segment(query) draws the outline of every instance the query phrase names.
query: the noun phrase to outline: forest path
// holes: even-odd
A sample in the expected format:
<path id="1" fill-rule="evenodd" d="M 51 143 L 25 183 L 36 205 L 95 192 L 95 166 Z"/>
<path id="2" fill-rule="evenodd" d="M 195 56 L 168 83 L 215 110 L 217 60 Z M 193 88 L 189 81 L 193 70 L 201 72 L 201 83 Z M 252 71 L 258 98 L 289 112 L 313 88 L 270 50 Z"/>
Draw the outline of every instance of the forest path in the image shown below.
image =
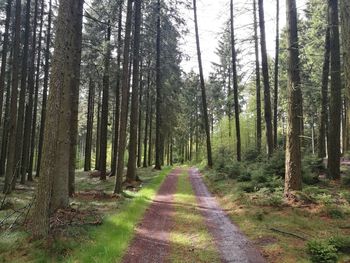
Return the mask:
<path id="1" fill-rule="evenodd" d="M 175 168 L 164 181 L 156 196 L 147 210 L 141 222 L 137 227 L 135 235 L 123 259 L 122 263 L 151 263 L 174 262 L 208 262 L 212 263 L 217 262 L 262 263 L 266 261 L 242 233 L 230 220 L 210 193 L 204 183 L 198 169 L 193 168 L 187 169 Z"/>

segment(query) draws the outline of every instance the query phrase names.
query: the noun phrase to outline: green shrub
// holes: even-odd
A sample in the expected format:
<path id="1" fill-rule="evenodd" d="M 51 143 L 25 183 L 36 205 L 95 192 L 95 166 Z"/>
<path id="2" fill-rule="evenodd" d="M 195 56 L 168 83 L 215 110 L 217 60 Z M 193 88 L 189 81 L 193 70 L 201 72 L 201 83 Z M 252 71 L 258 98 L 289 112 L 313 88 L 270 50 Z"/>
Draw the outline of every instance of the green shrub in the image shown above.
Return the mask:
<path id="1" fill-rule="evenodd" d="M 305 169 L 309 169 L 311 172 L 312 173 L 316 173 L 318 174 L 325 171 L 326 170 L 322 158 L 319 158 L 313 155 L 308 155 L 304 157 L 302 161 L 303 166 Z"/>
<path id="2" fill-rule="evenodd" d="M 239 163 L 237 162 L 227 164 L 224 168 L 224 173 L 226 173 L 230 179 L 235 179 L 239 177 L 241 173 L 241 168 Z"/>
<path id="3" fill-rule="evenodd" d="M 244 172 L 239 176 L 237 177 L 237 181 L 240 182 L 248 182 L 252 180 L 252 177 L 250 173 L 248 172 Z"/>
<path id="4" fill-rule="evenodd" d="M 251 182 L 243 182 L 239 184 L 239 189 L 244 192 L 249 193 L 255 192 L 255 185 Z"/>
<path id="5" fill-rule="evenodd" d="M 343 219 L 345 217 L 344 213 L 342 209 L 336 206 L 326 206 L 325 208 L 325 212 L 330 218 L 335 219 Z"/>
<path id="6" fill-rule="evenodd" d="M 319 183 L 320 182 L 319 177 L 317 174 L 307 173 L 308 174 L 303 174 L 302 179 L 303 183 L 307 184 L 308 185 L 315 185 Z"/>
<path id="7" fill-rule="evenodd" d="M 350 237 L 348 236 L 333 236 L 335 237 L 331 237 L 329 241 L 329 244 L 334 246 L 337 250 L 343 253 L 350 253 Z"/>
<path id="8" fill-rule="evenodd" d="M 350 192 L 342 192 L 341 191 L 340 196 L 344 199 L 350 204 Z"/>
<path id="9" fill-rule="evenodd" d="M 285 154 L 283 150 L 284 149 L 279 149 L 275 151 L 272 156 L 265 165 L 264 168 L 264 174 L 268 177 L 277 176 L 283 178 L 284 178 L 285 172 Z"/>
<path id="10" fill-rule="evenodd" d="M 307 250 L 311 258 L 311 261 L 315 263 L 333 263 L 337 262 L 338 256 L 336 247 L 324 241 L 314 240 L 313 241 L 309 241 L 307 244 Z"/>
<path id="11" fill-rule="evenodd" d="M 350 187 L 350 176 L 348 175 L 342 178 L 342 185 L 349 187 Z"/>
<path id="12" fill-rule="evenodd" d="M 260 162 L 263 158 L 261 154 L 256 148 L 256 146 L 245 151 L 243 157 L 244 161 L 251 162 Z"/>

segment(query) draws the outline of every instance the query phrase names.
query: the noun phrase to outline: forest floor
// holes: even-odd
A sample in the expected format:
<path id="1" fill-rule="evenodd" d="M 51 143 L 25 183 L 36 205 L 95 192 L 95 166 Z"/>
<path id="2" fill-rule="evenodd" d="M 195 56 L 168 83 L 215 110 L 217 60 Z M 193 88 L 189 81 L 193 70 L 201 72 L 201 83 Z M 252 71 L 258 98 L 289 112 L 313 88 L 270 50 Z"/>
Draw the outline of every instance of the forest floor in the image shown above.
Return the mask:
<path id="1" fill-rule="evenodd" d="M 274 263 L 315 262 L 337 262 L 350 263 L 350 188 L 339 182 L 327 180 L 324 176 L 320 176 L 320 182 L 313 185 L 304 185 L 303 190 L 297 193 L 298 200 L 290 202 L 283 199 L 283 188 L 275 187 L 273 191 L 264 187 L 257 191 L 250 189 L 252 182 L 247 180 L 242 180 L 242 176 L 237 179 L 230 179 L 213 170 L 203 170 L 205 182 L 209 189 L 215 196 L 221 206 L 226 212 L 232 221 L 237 224 L 259 250 L 268 262 Z M 310 252 L 310 247 L 314 248 L 316 256 L 312 259 Z M 349 167 L 345 163 L 342 168 L 345 174 Z M 324 259 L 332 254 L 332 259 Z M 338 254 L 335 261 L 334 253 Z"/>

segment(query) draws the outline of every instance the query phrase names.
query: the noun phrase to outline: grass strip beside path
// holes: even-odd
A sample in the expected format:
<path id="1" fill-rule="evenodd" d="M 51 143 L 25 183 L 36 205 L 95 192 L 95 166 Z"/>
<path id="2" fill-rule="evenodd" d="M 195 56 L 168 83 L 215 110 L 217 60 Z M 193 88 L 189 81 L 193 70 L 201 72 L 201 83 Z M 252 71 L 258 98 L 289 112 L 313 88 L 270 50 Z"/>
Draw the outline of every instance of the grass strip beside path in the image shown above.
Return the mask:
<path id="1" fill-rule="evenodd" d="M 67 262 L 82 262 L 86 263 L 93 262 L 97 262 L 101 263 L 108 262 L 120 262 L 128 246 L 134 235 L 134 228 L 142 218 L 146 210 L 155 196 L 161 184 L 171 170 L 170 168 L 165 168 L 162 172 L 141 190 L 137 193 L 132 201 L 124 204 L 120 209 L 120 212 L 106 218 L 101 226 L 93 230 L 90 235 L 91 239 L 89 243 L 84 243 L 75 251 L 73 251 Z"/>
<path id="2" fill-rule="evenodd" d="M 171 252 L 169 256 L 170 262 L 189 263 L 212 262 L 210 263 L 220 262 L 220 256 L 213 239 L 207 229 L 203 216 L 197 206 L 197 201 L 188 176 L 188 171 L 187 171 L 180 175 L 177 188 L 177 192 L 174 197 L 175 214 L 174 215 L 174 226 L 170 235 Z"/>

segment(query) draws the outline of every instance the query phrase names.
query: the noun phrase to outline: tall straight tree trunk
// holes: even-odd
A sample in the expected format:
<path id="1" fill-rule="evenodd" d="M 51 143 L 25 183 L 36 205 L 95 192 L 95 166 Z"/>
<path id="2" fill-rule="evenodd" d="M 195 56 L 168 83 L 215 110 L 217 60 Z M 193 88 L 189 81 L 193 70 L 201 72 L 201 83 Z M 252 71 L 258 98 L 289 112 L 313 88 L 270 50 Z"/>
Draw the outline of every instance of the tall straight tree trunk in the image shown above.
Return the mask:
<path id="1" fill-rule="evenodd" d="M 193 0 L 194 17 L 195 29 L 196 40 L 197 50 L 198 62 L 199 68 L 200 82 L 202 98 L 203 116 L 203 121 L 205 125 L 206 138 L 207 150 L 207 164 L 209 168 L 212 168 L 213 164 L 212 157 L 211 140 L 210 135 L 210 128 L 209 124 L 208 111 L 206 94 L 204 77 L 202 63 L 200 44 L 199 37 L 198 23 L 197 14 L 197 9 L 196 0 Z"/>
<path id="2" fill-rule="evenodd" d="M 114 143 L 112 159 L 111 164 L 111 172 L 110 176 L 114 176 L 116 172 L 116 166 L 118 150 L 119 136 L 120 111 L 120 94 L 121 72 L 120 67 L 121 63 L 122 41 L 122 25 L 123 9 L 123 5 L 124 1 L 120 0 L 119 5 L 119 9 L 118 30 L 118 35 L 117 39 L 118 43 L 117 50 L 117 70 L 116 91 L 115 90 L 116 98 L 115 110 L 114 133 Z"/>
<path id="3" fill-rule="evenodd" d="M 114 190 L 114 193 L 120 194 L 122 191 L 122 183 L 124 171 L 124 158 L 126 143 L 126 135 L 127 125 L 128 111 L 129 75 L 129 61 L 130 57 L 129 55 L 131 38 L 132 16 L 132 0 L 127 0 L 127 11 L 125 29 L 124 46 L 123 59 L 123 63 L 122 84 L 120 118 L 119 139 L 118 148 L 116 178 Z"/>
<path id="4" fill-rule="evenodd" d="M 142 108 L 143 88 L 143 70 L 142 61 L 141 59 L 140 66 L 140 81 L 139 79 L 140 85 L 139 99 L 138 119 L 138 129 L 137 136 L 138 140 L 137 145 L 137 167 L 141 167 L 142 153 L 142 115 Z"/>
<path id="5" fill-rule="evenodd" d="M 151 71 L 150 66 L 150 60 L 148 63 L 147 83 L 146 94 L 146 110 L 145 123 L 144 128 L 145 126 L 144 133 L 144 138 L 143 145 L 144 143 L 143 150 L 144 151 L 143 158 L 143 167 L 146 168 L 148 163 L 147 160 L 147 145 L 148 139 L 147 141 L 148 136 L 148 132 L 150 113 L 150 71 Z"/>
<path id="6" fill-rule="evenodd" d="M 157 25 L 156 52 L 156 131 L 155 154 L 155 169 L 160 170 L 161 170 L 161 151 L 162 145 L 161 147 L 162 140 L 161 127 L 162 123 L 161 108 L 162 101 L 161 86 L 161 70 L 160 66 L 161 46 L 161 24 L 160 17 L 161 7 L 160 0 L 158 0 L 157 5 Z"/>
<path id="7" fill-rule="evenodd" d="M 343 57 L 343 61 L 345 78 L 345 85 L 346 107 L 346 130 L 345 128 L 346 140 L 344 146 L 345 151 L 350 151 L 350 2 L 345 0 L 341 0 L 340 3 L 341 7 L 340 9 L 341 17 L 342 37 Z"/>
<path id="8" fill-rule="evenodd" d="M 331 84 L 330 91 L 330 106 L 329 104 L 330 118 L 328 135 L 328 167 L 329 177 L 333 179 L 340 179 L 340 143 L 341 109 L 342 102 L 341 95 L 341 72 L 340 53 L 339 28 L 338 5 L 338 0 L 329 0 L 330 18 L 330 58 L 331 56 L 330 65 Z"/>
<path id="9" fill-rule="evenodd" d="M 12 2 L 12 0 L 7 0 L 6 7 L 5 32 L 4 30 L 4 32 L 3 43 L 1 55 L 1 60 L 0 81 L 0 125 L 1 127 L 2 120 L 2 116 L 3 102 L 5 87 L 5 80 L 6 74 L 7 60 L 9 41 L 9 32 L 11 16 Z"/>
<path id="10" fill-rule="evenodd" d="M 321 89 L 322 103 L 321 107 L 320 126 L 319 132 L 318 149 L 318 157 L 323 159 L 326 155 L 326 138 L 328 118 L 328 88 L 329 78 L 330 56 L 330 28 L 327 26 L 325 41 L 324 61 L 323 65 L 322 74 L 322 85 Z"/>
<path id="11" fill-rule="evenodd" d="M 97 108 L 97 123 L 96 142 L 96 146 L 95 153 L 96 151 L 95 166 L 95 170 L 100 170 L 100 152 L 101 146 L 100 142 L 101 136 L 101 101 L 102 89 L 99 83 L 98 103 Z"/>
<path id="12" fill-rule="evenodd" d="M 261 151 L 262 137 L 262 126 L 261 105 L 261 87 L 260 72 L 259 45 L 258 30 L 257 11 L 256 0 L 253 0 L 254 18 L 254 31 L 255 53 L 255 63 L 256 85 L 256 115 L 257 113 L 256 120 L 256 146 L 259 153 Z"/>
<path id="13" fill-rule="evenodd" d="M 87 128 L 86 137 L 85 150 L 84 171 L 90 171 L 91 169 L 91 159 L 92 143 L 93 129 L 94 111 L 94 107 L 95 89 L 94 87 L 95 85 L 92 79 L 93 78 L 90 78 L 89 83 L 88 105 L 87 122 Z"/>
<path id="14" fill-rule="evenodd" d="M 68 206 L 68 181 L 70 149 L 70 139 L 71 105 L 70 95 L 72 91 L 72 84 L 76 84 L 76 77 L 79 77 L 79 66 L 75 64 L 80 53 L 81 43 L 78 43 L 81 36 L 82 24 L 83 0 L 61 0 L 58 11 L 56 35 L 55 46 L 52 67 L 50 87 L 50 92 L 48 100 L 47 118 L 44 135 L 43 152 L 41 163 L 42 171 L 36 193 L 36 198 L 33 209 L 32 220 L 33 224 L 31 226 L 34 238 L 39 238 L 47 236 L 49 229 L 49 219 L 51 214 L 59 208 L 63 208 Z"/>
<path id="15" fill-rule="evenodd" d="M 28 169 L 28 165 L 30 158 L 30 154 L 31 130 L 33 115 L 33 110 L 35 87 L 35 57 L 37 49 L 37 41 L 36 37 L 37 33 L 38 6 L 38 0 L 34 0 L 34 18 L 32 39 L 30 56 L 29 60 L 28 77 L 28 101 L 26 105 L 26 111 L 24 124 L 23 141 L 23 149 L 21 157 L 22 159 L 20 174 L 21 176 L 21 183 L 24 184 L 26 180 L 26 177 Z"/>
<path id="16" fill-rule="evenodd" d="M 241 161 L 241 139 L 240 126 L 240 122 L 239 111 L 240 111 L 238 95 L 238 88 L 237 67 L 237 58 L 235 44 L 235 39 L 234 22 L 233 1 L 234 0 L 231 0 L 230 6 L 231 22 L 231 41 L 232 63 L 233 84 L 234 100 L 235 117 L 236 133 L 236 145 L 237 161 Z"/>
<path id="17" fill-rule="evenodd" d="M 37 121 L 37 112 L 39 92 L 40 73 L 41 63 L 42 41 L 42 35 L 44 20 L 44 15 L 45 1 L 41 0 L 40 24 L 39 29 L 38 50 L 36 68 L 36 75 L 34 93 L 33 117 L 31 128 L 31 133 L 30 152 L 28 168 L 28 180 L 31 181 L 33 180 L 33 172 L 34 158 L 36 145 L 35 144 L 36 139 Z"/>
<path id="18" fill-rule="evenodd" d="M 149 126 L 149 139 L 148 156 L 148 166 L 151 166 L 152 164 L 153 159 L 152 152 L 152 146 L 153 142 L 152 140 L 153 132 L 152 134 L 153 128 L 153 108 L 152 99 L 151 97 L 150 104 L 150 109 Z"/>
<path id="19" fill-rule="evenodd" d="M 46 115 L 47 97 L 49 81 L 50 59 L 51 34 L 52 12 L 52 0 L 49 1 L 48 21 L 46 37 L 45 57 L 44 76 L 44 82 L 43 86 L 42 103 L 41 115 L 40 130 L 39 136 L 38 155 L 37 166 L 36 177 L 40 176 L 40 170 L 42 154 L 43 144 L 44 134 Z"/>
<path id="20" fill-rule="evenodd" d="M 9 124 L 8 129 L 9 133 L 8 138 L 8 145 L 15 145 L 16 141 L 17 113 L 17 104 L 18 100 L 17 98 L 18 94 L 19 74 L 19 67 L 20 59 L 19 55 L 20 51 L 20 46 L 21 12 L 21 0 L 16 0 L 15 11 L 15 19 L 13 43 L 12 66 L 11 97 L 10 101 L 9 112 Z M 8 193 L 12 191 L 11 186 L 15 176 L 16 169 L 15 151 L 15 147 L 8 147 L 5 179 L 3 192 Z"/>
<path id="21" fill-rule="evenodd" d="M 107 151 L 107 146 L 108 124 L 108 114 L 109 96 L 110 76 L 109 78 L 110 70 L 111 48 L 110 44 L 111 38 L 111 29 L 110 22 L 108 22 L 107 34 L 106 39 L 106 50 L 104 56 L 104 63 L 103 86 L 102 101 L 101 124 L 101 129 L 100 152 L 100 162 L 99 166 L 100 174 L 100 180 L 106 180 L 106 173 Z"/>
<path id="22" fill-rule="evenodd" d="M 292 191 L 301 190 L 302 186 L 301 171 L 301 158 L 300 135 L 301 134 L 300 125 L 301 120 L 299 114 L 302 103 L 302 98 L 300 84 L 300 69 L 298 36 L 297 17 L 297 12 L 295 0 L 287 0 L 286 3 L 287 14 L 288 54 L 288 116 L 287 138 L 286 151 L 286 156 L 285 187 L 284 191 L 286 197 L 292 197 Z"/>
<path id="23" fill-rule="evenodd" d="M 135 0 L 134 5 L 135 3 L 134 11 L 135 9 L 134 20 L 134 31 L 133 54 L 133 77 L 132 90 L 131 103 L 130 126 L 130 131 L 128 152 L 129 154 L 126 177 L 128 182 L 132 182 L 136 180 L 137 176 L 136 175 L 137 149 L 137 145 L 138 139 L 137 139 L 139 119 L 139 97 L 140 75 L 140 42 L 141 20 L 141 10 L 142 0 Z"/>
<path id="24" fill-rule="evenodd" d="M 9 69 L 7 72 L 6 96 L 6 100 L 4 116 L 3 127 L 1 142 L 1 148 L 0 169 L 0 175 L 2 178 L 5 174 L 6 153 L 7 153 L 8 137 L 9 117 L 10 108 L 11 90 L 11 64 L 10 62 Z M 11 48 L 10 57 L 10 61 L 13 61 L 13 51 Z"/>
<path id="25" fill-rule="evenodd" d="M 29 58 L 28 60 L 29 52 L 29 45 L 31 25 L 30 23 L 31 13 L 31 0 L 27 0 L 26 5 L 25 27 L 23 49 L 21 75 L 20 91 L 19 95 L 18 108 L 17 120 L 16 129 L 15 149 L 14 162 L 16 167 L 15 170 L 15 176 L 11 186 L 14 190 L 15 185 L 17 181 L 17 177 L 21 174 L 22 166 L 22 156 L 24 149 L 24 126 L 25 106 L 26 94 L 28 86 L 28 82 Z M 22 177 L 20 182 L 23 184 L 26 178 Z"/>
<path id="26" fill-rule="evenodd" d="M 262 65 L 262 69 L 264 88 L 264 108 L 266 127 L 266 138 L 268 153 L 269 158 L 273 152 L 273 135 L 272 122 L 271 101 L 269 75 L 268 63 L 266 45 L 265 23 L 264 14 L 264 4 L 263 0 L 258 0 L 259 8 L 259 16 L 260 28 L 261 42 L 260 40 L 261 47 Z"/>
<path id="27" fill-rule="evenodd" d="M 278 90 L 279 86 L 279 45 L 280 47 L 279 38 L 279 27 L 280 7 L 279 0 L 276 0 L 276 37 L 275 44 L 276 42 L 275 53 L 275 58 L 274 79 L 274 107 L 273 105 L 274 110 L 273 137 L 274 147 L 277 148 L 278 146 L 278 94 L 279 94 Z"/>

